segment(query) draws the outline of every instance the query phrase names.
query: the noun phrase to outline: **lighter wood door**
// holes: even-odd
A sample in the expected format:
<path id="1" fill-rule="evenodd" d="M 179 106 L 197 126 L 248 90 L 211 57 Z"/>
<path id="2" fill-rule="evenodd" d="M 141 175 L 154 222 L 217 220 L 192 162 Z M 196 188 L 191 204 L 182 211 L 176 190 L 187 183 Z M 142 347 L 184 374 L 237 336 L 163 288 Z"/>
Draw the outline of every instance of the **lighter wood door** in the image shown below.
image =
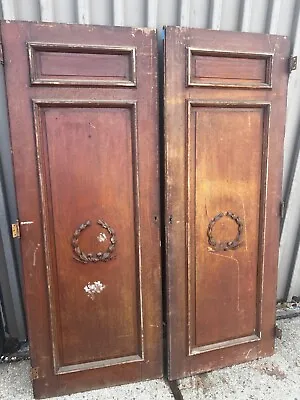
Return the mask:
<path id="1" fill-rule="evenodd" d="M 281 193 L 281 182 L 289 45 L 286 37 L 211 31 L 170 27 L 166 29 L 165 50 L 165 127 L 166 215 L 167 305 L 169 378 L 173 379 L 272 354 L 274 342 L 277 261 L 279 242 L 279 208 Z"/>

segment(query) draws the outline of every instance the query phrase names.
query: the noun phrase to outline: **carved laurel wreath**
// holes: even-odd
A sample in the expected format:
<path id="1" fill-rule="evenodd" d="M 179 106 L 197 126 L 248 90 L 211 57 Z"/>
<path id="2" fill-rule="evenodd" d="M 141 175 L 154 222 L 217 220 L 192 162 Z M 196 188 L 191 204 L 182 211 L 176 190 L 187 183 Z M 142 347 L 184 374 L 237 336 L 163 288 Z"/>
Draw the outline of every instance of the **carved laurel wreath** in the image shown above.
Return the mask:
<path id="1" fill-rule="evenodd" d="M 224 251 L 231 250 L 235 249 L 241 245 L 241 238 L 243 230 L 243 223 L 239 216 L 229 211 L 225 212 L 221 212 L 212 219 L 209 223 L 207 231 L 208 242 L 215 250 L 220 251 Z M 213 236 L 213 228 L 217 221 L 219 221 L 224 215 L 228 217 L 235 221 L 237 225 L 237 234 L 234 240 L 230 241 L 221 242 L 221 241 L 218 242 Z"/>
<path id="2" fill-rule="evenodd" d="M 79 237 L 81 232 L 88 227 L 91 226 L 91 221 L 88 220 L 82 224 L 77 228 L 73 234 L 72 239 L 72 243 L 73 251 L 75 254 L 74 259 L 78 261 L 83 263 L 94 262 L 106 262 L 114 258 L 113 254 L 112 254 L 115 248 L 117 241 L 115 233 L 113 229 L 105 222 L 101 220 L 98 220 L 97 223 L 99 225 L 103 228 L 107 230 L 110 235 L 110 244 L 105 252 L 91 253 L 85 253 L 80 249 L 79 244 Z"/>

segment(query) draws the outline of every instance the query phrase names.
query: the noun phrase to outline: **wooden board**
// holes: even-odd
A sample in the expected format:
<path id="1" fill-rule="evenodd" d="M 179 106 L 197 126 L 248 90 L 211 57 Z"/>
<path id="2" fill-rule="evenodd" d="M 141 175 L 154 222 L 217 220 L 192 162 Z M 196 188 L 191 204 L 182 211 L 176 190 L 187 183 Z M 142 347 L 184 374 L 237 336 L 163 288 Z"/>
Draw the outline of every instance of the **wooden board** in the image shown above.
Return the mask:
<path id="1" fill-rule="evenodd" d="M 277 260 L 278 254 L 283 144 L 288 70 L 289 43 L 286 37 L 167 27 L 165 43 L 165 148 L 166 212 L 167 306 L 169 378 L 174 379 L 272 354 L 274 342 Z"/>
<path id="2" fill-rule="evenodd" d="M 21 229 L 21 241 L 25 282 L 25 298 L 34 378 L 33 383 L 35 397 L 46 397 L 162 376 L 161 293 L 157 109 L 156 38 L 155 30 L 86 26 L 3 22 L 1 26 L 17 197 Z"/>

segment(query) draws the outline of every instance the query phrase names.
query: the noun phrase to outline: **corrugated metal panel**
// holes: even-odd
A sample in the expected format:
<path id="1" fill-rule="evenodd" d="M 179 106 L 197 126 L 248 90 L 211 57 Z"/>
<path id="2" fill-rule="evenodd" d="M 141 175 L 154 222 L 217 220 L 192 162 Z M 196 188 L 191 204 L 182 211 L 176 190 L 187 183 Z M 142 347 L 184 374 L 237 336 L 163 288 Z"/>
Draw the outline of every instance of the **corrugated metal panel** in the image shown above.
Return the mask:
<path id="1" fill-rule="evenodd" d="M 300 0 L 294 0 L 174 0 L 25 0 L 0 0 L 1 8 L 0 13 L 4 19 L 30 20 L 88 24 L 160 27 L 164 25 L 177 25 L 204 28 L 277 34 L 288 35 L 292 42 L 292 54 L 300 56 Z M 288 97 L 288 106 L 284 155 L 283 198 L 286 204 L 286 210 L 283 224 L 280 251 L 278 290 L 278 299 L 290 298 L 294 295 L 300 295 L 300 190 L 300 158 L 299 154 L 300 144 L 300 67 L 290 75 Z M 11 161 L 9 157 L 9 148 L 6 128 L 2 133 L 1 145 L 2 149 L 0 154 L 4 173 L 4 184 L 8 207 L 6 211 L 7 218 L 11 220 L 15 218 L 16 210 L 12 179 Z M 0 112 L 2 116 L 5 112 L 5 98 L 0 90 Z M 14 252 L 18 254 L 18 249 L 13 248 Z"/>
<path id="2" fill-rule="evenodd" d="M 5 84 L 3 66 L 0 66 L 0 143 L 0 242 L 0 286 L 2 297 L 2 307 L 5 314 L 6 328 L 12 336 L 16 337 L 21 341 L 26 340 L 26 333 L 25 322 L 21 290 L 22 273 L 21 264 L 20 250 L 18 241 L 12 242 L 10 224 L 17 219 L 17 208 L 16 204 L 13 173 L 10 146 L 9 131 L 7 109 L 5 90 Z"/>

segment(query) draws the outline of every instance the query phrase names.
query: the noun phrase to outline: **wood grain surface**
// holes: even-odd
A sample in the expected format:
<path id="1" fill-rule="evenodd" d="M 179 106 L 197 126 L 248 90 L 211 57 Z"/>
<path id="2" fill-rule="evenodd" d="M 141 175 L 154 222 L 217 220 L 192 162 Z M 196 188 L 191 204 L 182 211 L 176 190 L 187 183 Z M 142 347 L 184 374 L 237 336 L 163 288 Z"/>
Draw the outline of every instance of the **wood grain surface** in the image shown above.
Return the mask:
<path id="1" fill-rule="evenodd" d="M 25 282 L 25 296 L 32 366 L 36 369 L 38 378 L 33 381 L 35 397 L 46 397 L 162 376 L 162 340 L 158 150 L 157 107 L 156 35 L 154 30 L 87 26 L 3 22 L 1 26 L 4 55 L 12 145 L 19 215 L 21 223 L 21 241 Z M 91 259 L 97 255 L 109 261 L 80 263 L 79 254 Z"/>
<path id="2" fill-rule="evenodd" d="M 166 186 L 165 195 L 167 309 L 168 343 L 168 377 L 173 379 L 273 354 L 277 265 L 278 258 L 282 163 L 288 69 L 289 42 L 286 37 L 167 27 L 165 45 L 165 172 Z"/>

